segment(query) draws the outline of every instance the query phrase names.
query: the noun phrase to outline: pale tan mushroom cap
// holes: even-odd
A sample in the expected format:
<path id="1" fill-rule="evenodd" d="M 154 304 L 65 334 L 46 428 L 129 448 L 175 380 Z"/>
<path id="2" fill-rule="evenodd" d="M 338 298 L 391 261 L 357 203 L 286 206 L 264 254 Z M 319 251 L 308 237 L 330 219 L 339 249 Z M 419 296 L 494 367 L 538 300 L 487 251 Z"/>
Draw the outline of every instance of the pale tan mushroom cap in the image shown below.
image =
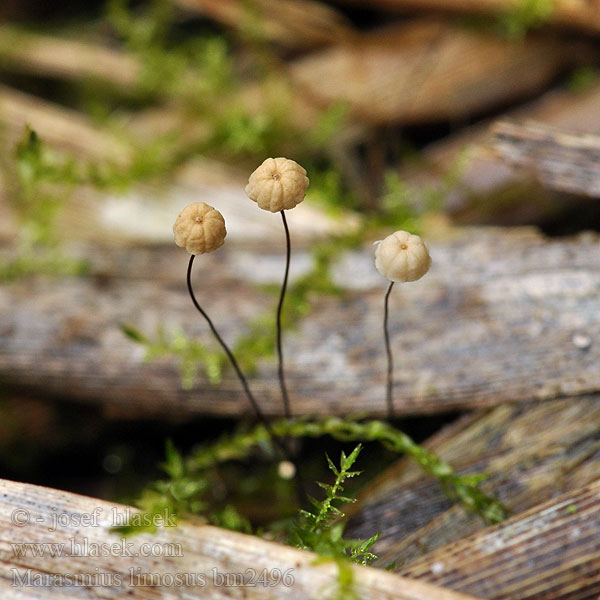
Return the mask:
<path id="1" fill-rule="evenodd" d="M 408 282 L 417 280 L 427 273 L 431 264 L 431 259 L 427 247 L 420 237 L 405 231 L 397 231 L 387 237 L 378 244 L 375 254 L 375 264 L 378 271 L 385 277 L 391 281 L 398 282 Z"/>
<path id="2" fill-rule="evenodd" d="M 280 157 L 266 159 L 251 175 L 245 190 L 250 199 L 256 202 L 260 208 L 274 213 L 283 210 L 292 209 L 303 200 L 309 183 L 305 169 L 293 160 Z"/>
<path id="3" fill-rule="evenodd" d="M 212 207 L 202 202 L 198 202 L 189 205 L 179 214 L 173 227 L 176 245 L 185 248 L 188 253 L 196 255 L 210 252 L 220 247 L 224 242 L 226 231 L 224 219 L 220 212 Z"/>

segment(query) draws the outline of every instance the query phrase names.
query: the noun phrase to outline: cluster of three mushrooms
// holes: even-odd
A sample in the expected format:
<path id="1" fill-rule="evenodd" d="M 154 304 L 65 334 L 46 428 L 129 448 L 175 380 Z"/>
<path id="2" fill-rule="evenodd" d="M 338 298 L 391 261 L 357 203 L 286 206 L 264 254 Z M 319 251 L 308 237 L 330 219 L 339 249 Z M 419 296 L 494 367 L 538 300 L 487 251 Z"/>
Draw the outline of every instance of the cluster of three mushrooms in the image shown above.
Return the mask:
<path id="1" fill-rule="evenodd" d="M 288 281 L 291 249 L 289 230 L 284 210 L 293 208 L 303 200 L 309 181 L 305 170 L 294 161 L 284 158 L 268 158 L 251 174 L 245 193 L 261 208 L 274 213 L 280 212 L 286 236 L 286 264 L 283 282 L 277 309 L 277 333 L 278 373 L 285 416 L 290 417 L 290 403 L 284 376 L 282 340 L 281 314 Z M 220 212 L 204 203 L 198 202 L 188 206 L 179 215 L 173 228 L 177 245 L 183 247 L 191 254 L 187 272 L 187 286 L 193 303 L 207 321 L 213 333 L 228 357 L 257 416 L 268 428 L 268 423 L 250 390 L 246 379 L 230 349 L 220 336 L 211 320 L 196 299 L 191 282 L 192 265 L 196 255 L 212 251 L 223 245 L 226 234 L 225 222 Z M 384 335 L 388 364 L 387 372 L 386 401 L 388 417 L 393 417 L 392 389 L 393 385 L 393 357 L 390 345 L 388 325 L 389 299 L 394 283 L 414 281 L 421 278 L 429 269 L 431 261 L 427 248 L 420 237 L 404 231 L 397 231 L 379 242 L 375 254 L 375 265 L 379 272 L 390 281 L 384 300 Z"/>

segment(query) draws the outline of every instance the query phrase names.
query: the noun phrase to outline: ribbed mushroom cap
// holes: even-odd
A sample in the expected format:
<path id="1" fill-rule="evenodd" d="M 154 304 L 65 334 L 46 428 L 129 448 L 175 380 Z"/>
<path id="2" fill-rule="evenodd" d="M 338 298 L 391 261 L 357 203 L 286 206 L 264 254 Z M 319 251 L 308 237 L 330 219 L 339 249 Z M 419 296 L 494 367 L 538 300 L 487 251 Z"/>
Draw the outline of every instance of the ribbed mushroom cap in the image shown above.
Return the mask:
<path id="1" fill-rule="evenodd" d="M 227 232 L 223 216 L 219 211 L 203 202 L 197 202 L 189 205 L 179 214 L 173 227 L 176 245 L 185 248 L 187 252 L 194 255 L 206 253 L 216 250 L 223 244 Z"/>
<path id="2" fill-rule="evenodd" d="M 427 247 L 420 237 L 405 231 L 398 231 L 386 237 L 383 241 L 379 242 L 375 254 L 375 264 L 378 271 L 385 277 L 391 281 L 398 282 L 408 282 L 417 280 L 427 273 L 431 264 L 431 259 Z"/>
<path id="3" fill-rule="evenodd" d="M 283 210 L 292 209 L 303 200 L 310 181 L 306 175 L 306 170 L 293 160 L 280 157 L 278 158 L 267 158 L 251 175 L 245 189 L 246 193 L 250 199 L 256 202 L 260 208 L 274 213 Z"/>

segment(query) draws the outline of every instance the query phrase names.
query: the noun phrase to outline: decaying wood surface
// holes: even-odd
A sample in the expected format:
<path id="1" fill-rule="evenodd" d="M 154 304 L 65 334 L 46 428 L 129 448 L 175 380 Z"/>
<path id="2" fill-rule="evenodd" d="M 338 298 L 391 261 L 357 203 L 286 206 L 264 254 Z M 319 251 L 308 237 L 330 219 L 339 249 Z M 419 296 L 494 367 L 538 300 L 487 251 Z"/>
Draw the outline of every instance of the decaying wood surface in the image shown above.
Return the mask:
<path id="1" fill-rule="evenodd" d="M 394 403 L 398 414 L 428 413 L 582 394 L 600 390 L 599 358 L 600 240 L 594 235 L 549 241 L 529 230 L 473 230 L 467 230 L 455 240 L 431 245 L 432 271 L 417 283 L 401 286 L 392 294 L 390 328 L 396 356 Z M 169 331 L 179 328 L 210 346 L 213 339 L 186 294 L 184 277 L 188 257 L 181 249 L 170 247 L 91 250 L 91 276 L 64 280 L 26 279 L 0 289 L 0 374 L 5 384 L 32 391 L 148 413 L 237 415 L 250 412 L 238 382 L 228 370 L 221 385 L 211 387 L 202 376 L 193 390 L 182 390 L 174 361 L 167 359 L 145 365 L 142 348 L 122 335 L 119 323 L 132 323 L 152 338 L 159 323 Z M 373 247 L 345 253 L 332 269 L 333 280 L 347 292 L 342 297 L 317 297 L 311 314 L 285 336 L 287 377 L 294 414 L 384 414 L 385 355 L 382 338 L 382 308 L 385 283 L 373 267 Z M 230 244 L 196 262 L 195 285 L 200 302 L 231 344 L 248 330 L 248 322 L 260 315 L 273 314 L 276 298 L 257 289 L 256 284 L 279 284 L 284 268 L 283 238 L 272 239 L 277 248 Z M 251 384 L 266 414 L 282 414 L 274 360 L 262 360 Z M 309 252 L 296 245 L 292 262 L 292 281 L 310 267 Z M 290 212 L 290 225 L 293 236 L 295 212 Z"/>
<path id="2" fill-rule="evenodd" d="M 534 121 L 546 126 L 568 130 L 575 134 L 600 134 L 600 85 L 596 84 L 583 91 L 574 91 L 564 87 L 554 88 L 531 101 L 505 112 L 503 118 L 521 122 Z M 426 159 L 434 164 L 447 169 L 455 162 L 457 154 L 468 146 L 475 146 L 491 160 L 497 164 L 501 164 L 499 157 L 493 153 L 489 152 L 490 130 L 499 121 L 496 117 L 459 130 L 455 133 L 426 147 L 424 151 Z"/>
<path id="3" fill-rule="evenodd" d="M 0 70 L 14 73 L 83 81 L 91 80 L 109 86 L 114 91 L 127 95 L 144 93 L 140 86 L 146 65 L 142 64 L 140 57 L 98 43 L 61 38 L 52 35 L 27 32 L 4 24 L 0 29 Z M 232 105 L 237 106 L 241 103 L 248 111 L 263 114 L 268 107 L 284 102 L 294 94 L 283 67 L 284 63 L 272 64 L 273 73 L 266 86 L 252 81 L 241 86 L 239 93 L 224 94 L 219 105 L 212 107 L 214 111 L 225 110 Z M 177 96 L 165 89 L 156 89 L 156 95 L 167 102 L 159 107 L 160 121 L 155 120 L 153 130 L 144 133 L 147 138 L 153 133 L 160 135 L 168 127 L 172 130 L 177 127 L 184 138 L 193 134 L 201 139 L 208 126 L 196 113 L 191 116 L 181 105 L 184 94 Z M 314 105 L 300 97 L 295 99 L 295 110 L 290 110 L 290 120 L 303 128 L 316 124 L 318 112 Z M 199 78 L 198 71 L 189 71 L 182 75 L 188 85 L 180 85 L 181 89 L 196 89 Z M 145 111 L 138 111 L 130 120 L 134 122 L 141 121 L 146 125 Z M 151 114 L 156 114 L 157 108 L 149 109 Z"/>
<path id="4" fill-rule="evenodd" d="M 349 43 L 335 45 L 300 59 L 289 67 L 291 79 L 310 98 L 324 105 L 340 100 L 346 103 L 353 114 L 368 122 L 377 124 L 393 122 L 408 123 L 460 119 L 487 108 L 537 90 L 565 65 L 565 48 L 554 39 L 535 37 L 519 43 L 452 26 L 440 21 L 415 21 L 362 35 Z"/>
<path id="5" fill-rule="evenodd" d="M 563 68 L 574 60 L 568 43 L 548 37 L 532 37 L 518 43 L 435 20 L 414 20 L 371 32 L 342 37 L 339 42 L 274 65 L 274 78 L 284 91 L 279 98 L 289 98 L 289 119 L 305 127 L 316 124 L 320 112 L 316 109 L 340 101 L 346 104 L 352 116 L 365 124 L 378 125 L 384 123 L 417 123 L 462 118 L 536 92 Z M 0 45 L 9 46 L 2 54 L 3 68 L 33 73 L 44 72 L 56 77 L 96 78 L 129 92 L 137 86 L 142 68 L 134 57 L 88 43 L 56 39 L 51 36 L 17 32 L 5 26 L 0 32 Z M 263 112 L 273 100 L 262 86 L 250 82 L 230 102 L 243 101 L 252 112 Z M 199 76 L 195 73 L 188 73 L 191 84 Z M 10 43 L 16 35 L 22 41 L 17 45 Z M 583 46 L 582 54 L 589 53 Z"/>
<path id="6" fill-rule="evenodd" d="M 500 525 L 480 532 L 435 551 L 399 572 L 405 575 L 491 600 L 534 600 L 573 600 L 596 599 L 600 593 L 600 480 L 588 486 L 553 499 L 511 519 Z"/>
<path id="7" fill-rule="evenodd" d="M 407 9 L 431 9 L 471 14 L 472 13 L 498 15 L 504 13 L 513 13 L 519 10 L 519 3 L 514 0 L 377 0 L 368 2 L 370 7 L 375 6 L 385 9 L 405 11 Z M 600 5 L 597 0 L 585 0 L 581 1 L 565 0 L 553 0 L 544 18 L 548 22 L 575 27 L 594 32 L 600 31 Z M 348 3 L 357 4 L 368 4 L 362 0 L 344 0 Z"/>
<path id="8" fill-rule="evenodd" d="M 482 488 L 500 500 L 512 514 L 519 513 L 565 492 L 582 487 L 600 479 L 600 441 L 597 434 L 600 427 L 600 394 L 540 403 L 500 406 L 487 413 L 470 415 L 449 426 L 428 441 L 427 445 L 460 472 L 485 473 L 489 476 Z M 379 564 L 386 565 L 393 562 L 403 567 L 445 544 L 456 541 L 484 527 L 483 520 L 452 505 L 437 484 L 426 477 L 408 460 L 402 459 L 371 483 L 359 499 L 347 512 L 352 515 L 347 533 L 356 537 L 367 537 L 380 530 L 382 534 L 374 549 L 380 557 Z"/>
<path id="9" fill-rule="evenodd" d="M 541 222 L 548 216 L 564 208 L 565 200 L 561 195 L 548 193 L 530 170 L 513 168 L 493 149 L 491 132 L 497 121 L 493 119 L 461 129 L 455 133 L 424 148 L 422 152 L 423 161 L 400 168 L 400 175 L 410 188 L 413 196 L 417 201 L 424 196 L 423 190 L 441 189 L 445 199 L 445 208 L 457 222 L 500 223 L 507 225 Z M 518 122 L 535 121 L 545 126 L 567 130 L 575 134 L 600 134 L 600 86 L 596 85 L 585 91 L 575 92 L 563 88 L 553 89 L 542 96 L 506 113 L 505 117 Z M 450 190 L 446 183 L 449 173 L 455 173 Z"/>
<path id="10" fill-rule="evenodd" d="M 118 51 L 99 44 L 62 38 L 54 35 L 40 34 L 22 30 L 3 24 L 0 28 L 0 68 L 39 76 L 69 79 L 88 79 L 111 84 L 125 92 L 131 88 L 139 79 L 141 69 L 138 60 L 122 51 Z"/>
<path id="11" fill-rule="evenodd" d="M 494 150 L 512 166 L 523 168 L 537 177 L 543 185 L 551 189 L 587 196 L 600 197 L 600 136 L 591 134 L 584 135 L 553 128 L 537 123 L 527 123 L 523 124 L 504 121 L 500 121 L 494 127 L 491 133 L 492 137 L 491 143 Z"/>
<path id="12" fill-rule="evenodd" d="M 8 144 L 13 143 L 22 137 L 25 126 L 30 125 L 47 142 L 84 156 L 96 159 L 109 158 L 118 165 L 129 158 L 126 147 L 116 139 L 93 125 L 90 120 L 79 112 L 56 105 L 4 86 L 0 86 L 0 123 L 2 127 L 2 137 L 6 136 Z"/>
<path id="13" fill-rule="evenodd" d="M 205 525 L 182 524 L 171 528 L 168 514 L 163 515 L 164 526 L 155 534 L 144 534 L 124 539 L 109 531 L 110 527 L 122 524 L 134 510 L 127 507 L 42 487 L 0 480 L 0 592 L 4 600 L 52 598 L 130 598 L 134 600 L 161 598 L 179 599 L 262 598 L 335 598 L 337 590 L 337 566 L 330 562 L 315 563 L 315 555 L 254 537 Z M 387 600 L 475 600 L 470 596 L 454 592 L 371 568 L 352 566 L 359 597 Z M 49 548 L 38 547 L 38 556 L 23 544 L 55 544 L 53 557 Z M 257 582 L 261 574 L 266 586 Z"/>

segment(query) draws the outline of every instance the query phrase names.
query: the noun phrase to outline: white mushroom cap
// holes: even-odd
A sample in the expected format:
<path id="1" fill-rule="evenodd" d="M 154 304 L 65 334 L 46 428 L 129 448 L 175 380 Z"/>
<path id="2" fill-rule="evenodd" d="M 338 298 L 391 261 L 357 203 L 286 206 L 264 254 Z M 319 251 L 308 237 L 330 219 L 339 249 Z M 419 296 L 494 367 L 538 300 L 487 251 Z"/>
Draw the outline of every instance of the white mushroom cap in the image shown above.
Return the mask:
<path id="1" fill-rule="evenodd" d="M 227 232 L 222 214 L 214 208 L 202 202 L 197 202 L 189 205 L 179 214 L 173 227 L 176 245 L 185 248 L 188 253 L 196 255 L 210 252 L 218 248 L 223 244 Z"/>
<path id="2" fill-rule="evenodd" d="M 427 247 L 420 237 L 405 231 L 397 231 L 378 243 L 375 255 L 375 264 L 378 271 L 385 277 L 391 281 L 398 282 L 406 282 L 418 280 L 426 274 L 431 264 L 431 259 Z"/>
<path id="3" fill-rule="evenodd" d="M 246 193 L 250 199 L 256 202 L 260 208 L 274 213 L 283 210 L 292 209 L 303 200 L 309 181 L 304 168 L 291 159 L 280 157 L 278 158 L 267 158 L 251 175 L 245 189 Z"/>

